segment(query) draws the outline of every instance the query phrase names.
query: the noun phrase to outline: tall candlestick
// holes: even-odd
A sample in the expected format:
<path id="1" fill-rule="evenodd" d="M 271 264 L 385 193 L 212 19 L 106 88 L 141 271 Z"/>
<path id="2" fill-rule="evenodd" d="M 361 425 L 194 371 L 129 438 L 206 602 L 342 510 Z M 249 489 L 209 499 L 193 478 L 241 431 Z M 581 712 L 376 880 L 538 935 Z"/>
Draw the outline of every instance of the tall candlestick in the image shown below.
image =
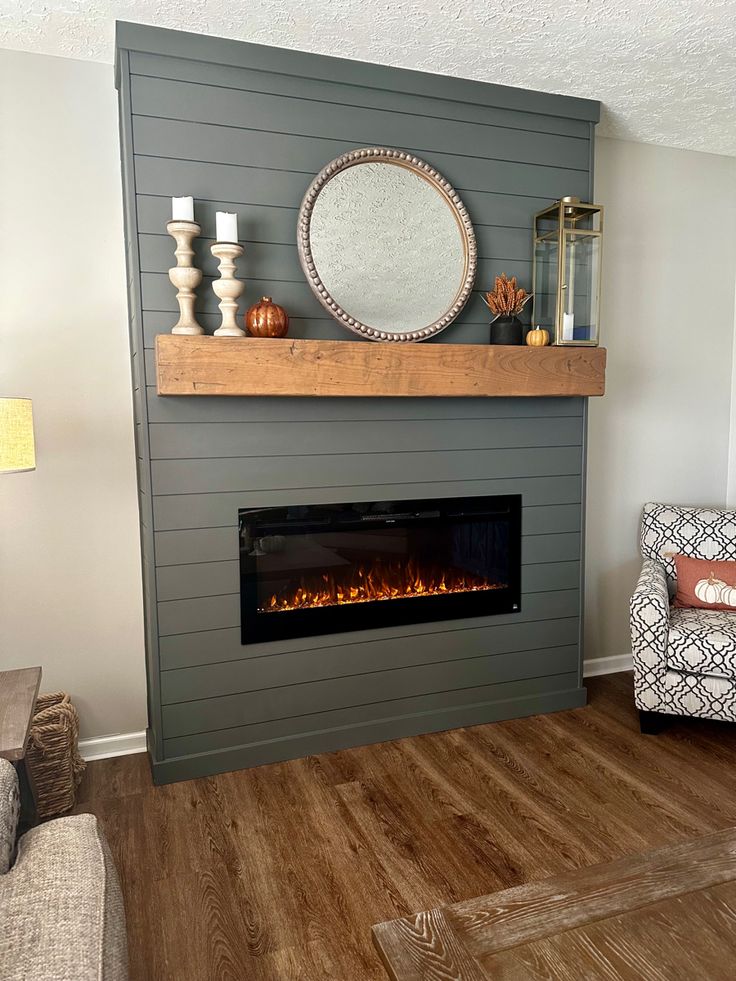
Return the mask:
<path id="1" fill-rule="evenodd" d="M 196 296 L 196 288 L 201 282 L 202 272 L 193 265 L 194 252 L 192 245 L 193 240 L 200 232 L 200 226 L 195 222 L 183 220 L 171 220 L 166 227 L 168 232 L 176 241 L 175 255 L 177 260 L 177 265 L 169 270 L 169 279 L 177 289 L 177 299 L 180 311 L 179 320 L 172 330 L 172 334 L 191 335 L 199 335 L 204 333 L 204 329 L 198 324 L 194 311 Z"/>
<path id="2" fill-rule="evenodd" d="M 193 197 L 189 196 L 183 197 L 172 197 L 172 220 L 194 221 L 194 208 Z"/>
<path id="3" fill-rule="evenodd" d="M 217 242 L 221 242 L 238 243 L 238 217 L 236 213 L 216 212 L 216 238 Z"/>
<path id="4" fill-rule="evenodd" d="M 235 277 L 235 260 L 243 254 L 243 248 L 237 243 L 219 241 L 211 246 L 211 252 L 219 261 L 220 278 L 215 280 L 212 285 L 213 290 L 220 299 L 219 307 L 222 315 L 222 322 L 220 327 L 213 333 L 217 336 L 243 337 L 245 331 L 238 326 L 236 320 L 238 306 L 237 299 L 243 291 L 245 285 Z"/>

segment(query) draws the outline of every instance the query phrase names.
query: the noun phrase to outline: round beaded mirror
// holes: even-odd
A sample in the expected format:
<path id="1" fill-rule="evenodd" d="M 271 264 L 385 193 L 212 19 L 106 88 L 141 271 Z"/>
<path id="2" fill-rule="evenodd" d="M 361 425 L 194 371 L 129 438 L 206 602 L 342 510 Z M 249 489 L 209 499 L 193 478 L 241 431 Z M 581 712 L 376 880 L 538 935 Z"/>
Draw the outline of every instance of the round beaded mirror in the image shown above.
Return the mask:
<path id="1" fill-rule="evenodd" d="M 320 304 L 344 327 L 372 341 L 421 342 L 439 333 L 455 320 L 472 293 L 477 261 L 475 237 L 470 218 L 457 192 L 439 173 L 422 160 L 403 151 L 383 148 L 367 148 L 349 152 L 332 161 L 318 174 L 303 199 L 298 220 L 298 250 L 303 271 Z"/>

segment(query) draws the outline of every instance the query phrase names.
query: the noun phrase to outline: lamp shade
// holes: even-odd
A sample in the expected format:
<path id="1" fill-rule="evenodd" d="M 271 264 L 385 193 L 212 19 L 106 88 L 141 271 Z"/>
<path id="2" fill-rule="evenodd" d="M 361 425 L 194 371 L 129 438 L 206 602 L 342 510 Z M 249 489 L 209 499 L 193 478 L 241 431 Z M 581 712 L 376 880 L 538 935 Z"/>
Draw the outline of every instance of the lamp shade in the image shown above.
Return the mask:
<path id="1" fill-rule="evenodd" d="M 19 472 L 34 470 L 36 466 L 31 399 L 22 398 L 0 398 L 0 473 Z"/>

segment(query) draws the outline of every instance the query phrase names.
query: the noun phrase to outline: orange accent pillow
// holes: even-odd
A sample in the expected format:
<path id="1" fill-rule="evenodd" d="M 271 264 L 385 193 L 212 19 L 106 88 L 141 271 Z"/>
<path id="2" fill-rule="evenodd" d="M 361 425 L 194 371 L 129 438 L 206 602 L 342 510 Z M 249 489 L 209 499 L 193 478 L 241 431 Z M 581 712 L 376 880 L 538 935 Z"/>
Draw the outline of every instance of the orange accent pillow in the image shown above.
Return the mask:
<path id="1" fill-rule="evenodd" d="M 674 605 L 681 608 L 698 608 L 716 610 L 728 610 L 736 612 L 736 561 L 713 561 L 688 557 L 677 554 L 675 559 L 677 582 L 677 590 Z"/>

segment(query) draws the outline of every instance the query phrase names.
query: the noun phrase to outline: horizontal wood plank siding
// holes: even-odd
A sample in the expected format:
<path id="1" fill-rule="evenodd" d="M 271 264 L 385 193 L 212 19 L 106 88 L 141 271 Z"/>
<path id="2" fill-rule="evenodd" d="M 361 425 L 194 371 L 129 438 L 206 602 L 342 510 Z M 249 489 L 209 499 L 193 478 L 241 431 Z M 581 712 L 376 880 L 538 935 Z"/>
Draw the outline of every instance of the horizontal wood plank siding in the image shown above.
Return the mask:
<path id="1" fill-rule="evenodd" d="M 581 501 L 582 492 L 579 474 L 559 477 L 510 478 L 415 482 L 411 484 L 368 484 L 353 486 L 311 488 L 303 490 L 301 503 L 310 504 L 380 500 L 471 495 L 522 494 L 526 513 L 529 508 L 546 504 L 575 504 Z M 243 491 L 230 493 L 170 495 L 153 499 L 156 528 L 162 531 L 196 528 L 225 527 L 233 525 L 233 514 L 240 507 L 255 507 L 263 505 L 260 492 Z M 275 488 L 269 491 L 268 502 L 275 507 L 293 503 L 293 491 Z"/>
<path id="2" fill-rule="evenodd" d="M 566 591 L 564 604 L 559 594 L 550 601 L 526 603 L 523 615 L 512 618 L 493 618 L 426 625 L 410 625 L 399 630 L 377 629 L 359 637 L 336 634 L 321 639 L 305 638 L 298 641 L 240 646 L 239 627 L 162 637 L 160 643 L 162 674 L 182 668 L 200 668 L 205 665 L 270 657 L 277 657 L 281 665 L 293 660 L 311 660 L 337 650 L 339 658 L 359 657 L 368 666 L 387 649 L 399 664 L 415 644 L 424 652 L 439 644 L 447 652 L 462 652 L 462 656 L 472 657 L 493 652 L 539 648 L 545 644 L 552 647 L 575 643 L 579 620 L 575 605 L 577 598 L 572 591 Z M 197 697 L 196 689 L 192 689 L 193 696 Z"/>
<path id="3" fill-rule="evenodd" d="M 465 660 L 459 665 L 454 662 L 406 666 L 348 677 L 334 677 L 310 683 L 284 685 L 167 705 L 163 707 L 164 738 L 240 725 L 245 720 L 254 723 L 330 710 L 336 707 L 382 703 L 395 699 L 426 694 L 466 691 L 555 673 L 541 669 L 540 659 L 565 667 L 572 673 L 577 667 L 575 659 L 546 648 L 543 652 L 522 652 Z"/>
<path id="4" fill-rule="evenodd" d="M 257 92 L 322 102 L 329 106 L 337 104 L 422 115 L 434 120 L 464 121 L 479 125 L 543 132 L 587 139 L 589 134 L 588 120 L 525 111 L 521 112 L 505 108 L 432 98 L 430 104 L 424 96 L 400 91 L 395 85 L 388 92 L 374 85 L 367 87 L 351 83 L 349 89 L 337 90 L 333 81 L 261 70 L 254 70 L 169 57 L 164 59 L 157 56 L 133 52 L 130 58 L 131 74 L 159 79 L 164 78 L 234 89 L 250 93 Z M 339 92 L 342 101 L 335 101 Z"/>
<path id="5" fill-rule="evenodd" d="M 284 191 L 301 183 L 295 177 L 300 173 L 309 179 L 331 157 L 365 145 L 397 146 L 419 155 L 432 155 L 458 189 L 536 195 L 539 191 L 532 181 L 542 167 L 555 172 L 547 175 L 550 181 L 568 178 L 570 170 L 587 174 L 588 139 L 497 128 L 447 120 L 440 127 L 432 118 L 332 104 L 328 113 L 322 104 L 299 99 L 249 93 L 246 99 L 238 92 L 186 82 L 134 77 L 132 83 L 134 122 L 133 137 L 137 156 L 149 160 L 170 158 L 179 162 L 199 162 L 264 169 L 264 180 L 277 160 L 290 165 L 282 171 L 284 184 L 275 173 L 271 187 Z M 474 150 L 461 159 L 454 149 L 471 145 Z M 455 167 L 462 180 L 452 180 L 451 172 Z M 150 187 L 141 186 L 142 193 L 151 193 Z M 154 168 L 143 173 L 158 173 Z"/>
<path id="6" fill-rule="evenodd" d="M 165 233 L 172 195 L 193 195 L 202 235 L 195 243 L 195 260 L 205 275 L 196 301 L 198 317 L 209 334 L 220 324 L 211 282 L 218 269 L 211 253 L 217 210 L 238 210 L 245 254 L 238 267 L 246 286 L 245 305 L 268 293 L 289 309 L 292 337 L 350 339 L 315 300 L 300 270 L 294 237 L 299 203 L 313 176 L 330 158 L 372 143 L 410 150 L 434 166 L 459 190 L 476 229 L 480 261 L 474 294 L 456 323 L 436 339 L 441 343 L 485 343 L 489 317 L 481 295 L 503 271 L 530 282 L 532 214 L 561 194 L 591 195 L 591 139 L 598 105 L 578 100 L 124 24 L 119 26 L 118 83 L 120 89 L 129 290 L 148 636 L 149 711 L 157 779 L 173 779 L 357 742 L 580 703 L 580 588 L 585 410 L 583 399 L 344 399 L 156 397 L 153 345 L 157 334 L 170 331 L 178 306 L 166 271 L 173 262 L 173 240 Z M 241 646 L 237 514 L 238 507 L 511 493 L 522 494 L 522 611 L 516 614 Z"/>
<path id="7" fill-rule="evenodd" d="M 134 77 L 132 86 L 134 115 L 133 136 L 137 155 L 195 159 L 203 162 L 269 168 L 277 157 L 289 162 L 291 171 L 312 175 L 323 167 L 325 158 L 370 144 L 402 145 L 418 155 L 442 155 L 444 169 L 458 164 L 455 147 L 473 145 L 474 150 L 464 167 L 466 190 L 497 191 L 494 168 L 486 169 L 484 163 L 492 156 L 496 163 L 511 163 L 587 172 L 588 137 L 579 138 L 447 120 L 440 126 L 430 117 L 344 105 L 332 104 L 327 112 L 322 102 L 250 92 L 246 98 L 238 91 L 179 81 Z M 407 131 L 411 132 L 412 146 L 406 144 Z"/>
<path id="8" fill-rule="evenodd" d="M 170 422 L 248 422 L 252 424 L 306 422 L 331 424 L 336 421 L 355 423 L 402 422 L 452 419 L 457 421 L 485 420 L 490 428 L 496 425 L 496 420 L 528 418 L 547 419 L 583 416 L 583 406 L 579 398 L 538 398 L 530 399 L 508 398 L 466 398 L 452 402 L 429 398 L 416 398 L 410 403 L 397 399 L 336 398 L 305 399 L 296 397 L 235 399 L 170 397 L 160 399 L 153 390 L 148 390 L 148 415 L 151 423 Z"/>
<path id="9" fill-rule="evenodd" d="M 288 424 L 288 433 L 280 423 L 248 424 L 225 426 L 219 423 L 201 423 L 195 428 L 188 424 L 150 425 L 151 458 L 155 460 L 242 457 L 284 456 L 289 447 L 282 437 L 289 435 L 293 456 L 323 455 L 325 448 L 324 434 L 311 423 L 294 420 Z M 390 444 L 392 453 L 455 451 L 468 449 L 538 448 L 547 445 L 580 446 L 583 421 L 579 418 L 553 419 L 501 419 L 493 428 L 484 420 L 466 420 L 460 433 L 454 420 L 406 420 L 399 430 L 395 428 Z M 385 449 L 391 424 L 347 422 L 337 420 L 331 425 L 330 454 L 349 454 L 358 446 L 363 454 L 376 454 Z"/>
<path id="10" fill-rule="evenodd" d="M 322 486 L 360 485 L 370 482 L 387 483 L 396 481 L 398 455 L 390 452 L 368 454 L 354 453 L 337 456 L 326 452 L 298 458 L 298 465 L 287 455 L 277 457 L 241 458 L 154 460 L 151 465 L 153 494 L 158 495 L 185 493 L 209 493 L 284 488 L 303 489 Z M 474 479 L 484 476 L 534 477 L 575 474 L 580 465 L 579 447 L 552 447 L 470 451 L 462 450 L 439 453 L 419 452 L 403 455 L 411 458 L 411 467 L 407 469 L 408 482 L 456 479 Z"/>
<path id="11" fill-rule="evenodd" d="M 318 651 L 311 657 L 300 656 L 300 651 L 290 655 L 233 661 L 167 671 L 162 675 L 162 703 L 169 704 L 224 697 L 236 692 L 245 692 L 282 687 L 286 677 L 293 685 L 396 671 L 396 645 L 388 642 L 376 647 L 369 662 L 358 645 Z M 462 645 L 433 643 L 409 649 L 401 659 L 402 667 L 457 662 L 456 679 L 467 681 L 471 679 L 461 661 L 485 662 L 493 681 L 501 679 L 500 665 L 513 672 L 513 658 L 517 656 L 519 664 L 524 661 L 543 673 L 554 674 L 565 668 L 575 670 L 577 651 L 575 643 L 574 623 L 566 619 L 562 624 L 567 630 L 558 629 L 553 633 L 573 641 L 569 644 L 551 645 L 545 628 L 538 629 L 538 649 L 518 647 L 530 641 L 519 634 L 518 625 L 509 628 L 511 651 L 505 651 L 497 646 L 499 642 L 486 643 L 479 652 L 470 657 L 461 654 Z M 349 698 L 354 698 L 361 689 L 351 686 Z M 429 637 L 429 641 L 440 638 L 436 634 Z M 194 690 L 198 698 L 191 697 Z"/>

